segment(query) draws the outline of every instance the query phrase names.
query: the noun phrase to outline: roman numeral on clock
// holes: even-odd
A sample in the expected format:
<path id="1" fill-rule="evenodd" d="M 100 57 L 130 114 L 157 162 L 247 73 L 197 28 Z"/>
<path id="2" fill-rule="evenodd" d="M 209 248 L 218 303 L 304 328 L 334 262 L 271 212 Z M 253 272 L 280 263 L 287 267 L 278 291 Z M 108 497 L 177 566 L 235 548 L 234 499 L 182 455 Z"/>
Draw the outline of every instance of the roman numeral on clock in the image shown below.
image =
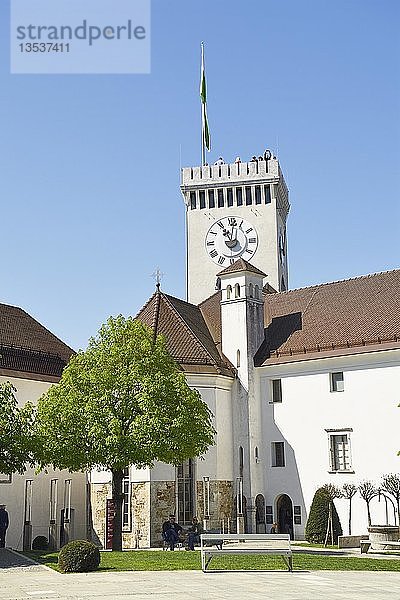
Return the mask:
<path id="1" fill-rule="evenodd" d="M 218 254 L 218 253 L 215 249 L 210 252 L 210 256 L 211 258 L 215 258 Z"/>
<path id="2" fill-rule="evenodd" d="M 251 233 L 249 232 L 253 231 L 253 228 L 252 227 L 246 230 L 246 234 Z"/>
<path id="3" fill-rule="evenodd" d="M 219 220 L 217 223 L 220 228 L 223 229 L 225 228 L 223 224 L 223 222 L 222 224 Z"/>
<path id="4" fill-rule="evenodd" d="M 221 265 L 224 263 L 225 259 L 224 257 L 220 256 L 218 260 L 218 263 Z"/>
<path id="5" fill-rule="evenodd" d="M 237 224 L 236 218 L 230 217 L 229 216 L 228 221 L 229 226 L 236 226 Z"/>
<path id="6" fill-rule="evenodd" d="M 208 241 L 207 244 L 207 246 L 214 246 L 215 244 L 215 242 L 213 241 Z"/>
<path id="7" fill-rule="evenodd" d="M 249 238 L 248 242 L 254 244 L 252 243 L 256 243 L 256 238 Z"/>
<path id="8" fill-rule="evenodd" d="M 250 249 L 246 249 L 245 253 L 246 252 L 250 254 L 253 254 L 254 252 L 254 251 Z"/>

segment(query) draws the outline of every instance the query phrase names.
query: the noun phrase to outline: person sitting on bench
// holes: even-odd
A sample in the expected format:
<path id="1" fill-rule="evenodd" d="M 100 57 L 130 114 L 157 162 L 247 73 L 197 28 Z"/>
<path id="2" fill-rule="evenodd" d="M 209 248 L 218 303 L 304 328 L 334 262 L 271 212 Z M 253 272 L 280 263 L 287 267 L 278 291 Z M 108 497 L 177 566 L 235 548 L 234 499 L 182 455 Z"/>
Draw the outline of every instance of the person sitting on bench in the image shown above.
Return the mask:
<path id="1" fill-rule="evenodd" d="M 175 521 L 175 517 L 172 513 L 169 517 L 169 520 L 164 522 L 162 528 L 162 532 L 163 538 L 169 545 L 171 551 L 173 551 L 176 543 L 179 541 L 179 535 L 182 531 L 182 527 L 177 523 Z"/>
<path id="2" fill-rule="evenodd" d="M 194 544 L 200 542 L 200 535 L 205 532 L 202 526 L 195 515 L 192 520 L 192 523 L 188 530 L 188 549 L 194 552 Z"/>

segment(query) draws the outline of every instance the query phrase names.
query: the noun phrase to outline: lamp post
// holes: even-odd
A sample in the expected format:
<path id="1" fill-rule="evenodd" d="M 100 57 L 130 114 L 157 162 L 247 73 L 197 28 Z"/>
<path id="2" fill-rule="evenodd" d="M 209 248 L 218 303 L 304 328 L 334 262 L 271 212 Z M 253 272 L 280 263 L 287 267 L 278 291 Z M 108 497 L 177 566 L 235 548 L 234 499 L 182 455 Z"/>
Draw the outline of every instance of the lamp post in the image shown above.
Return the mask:
<path id="1" fill-rule="evenodd" d="M 209 529 L 210 513 L 210 476 L 203 476 L 203 526 L 206 531 Z"/>

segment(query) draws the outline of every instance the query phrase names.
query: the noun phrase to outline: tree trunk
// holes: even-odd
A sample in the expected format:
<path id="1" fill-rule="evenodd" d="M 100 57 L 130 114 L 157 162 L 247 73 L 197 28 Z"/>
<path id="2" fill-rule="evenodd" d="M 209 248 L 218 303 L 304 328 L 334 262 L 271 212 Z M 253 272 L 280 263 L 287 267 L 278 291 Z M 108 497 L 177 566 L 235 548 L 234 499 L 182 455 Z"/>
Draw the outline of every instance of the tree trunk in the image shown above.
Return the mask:
<path id="1" fill-rule="evenodd" d="M 371 527 L 371 522 L 370 505 L 368 501 L 367 503 L 367 510 L 368 522 L 368 526 Z"/>
<path id="2" fill-rule="evenodd" d="M 350 496 L 349 501 L 349 537 L 351 534 L 351 527 L 352 509 L 352 499 Z"/>
<path id="3" fill-rule="evenodd" d="M 122 490 L 123 470 L 112 470 L 112 495 L 115 505 L 115 510 L 114 525 L 112 545 L 112 551 L 122 551 L 122 511 L 123 495 Z"/>

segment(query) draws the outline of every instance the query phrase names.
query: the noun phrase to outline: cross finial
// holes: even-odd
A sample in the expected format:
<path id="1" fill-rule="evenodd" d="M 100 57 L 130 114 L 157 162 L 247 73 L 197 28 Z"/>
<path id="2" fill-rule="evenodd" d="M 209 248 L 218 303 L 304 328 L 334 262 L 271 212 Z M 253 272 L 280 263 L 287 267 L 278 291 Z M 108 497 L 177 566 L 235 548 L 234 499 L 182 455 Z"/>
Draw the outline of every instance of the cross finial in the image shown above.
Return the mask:
<path id="1" fill-rule="evenodd" d="M 159 267 L 158 266 L 154 272 L 153 271 L 152 277 L 154 277 L 156 282 L 156 287 L 157 291 L 160 291 L 160 286 L 162 278 L 164 274 L 160 271 Z"/>

